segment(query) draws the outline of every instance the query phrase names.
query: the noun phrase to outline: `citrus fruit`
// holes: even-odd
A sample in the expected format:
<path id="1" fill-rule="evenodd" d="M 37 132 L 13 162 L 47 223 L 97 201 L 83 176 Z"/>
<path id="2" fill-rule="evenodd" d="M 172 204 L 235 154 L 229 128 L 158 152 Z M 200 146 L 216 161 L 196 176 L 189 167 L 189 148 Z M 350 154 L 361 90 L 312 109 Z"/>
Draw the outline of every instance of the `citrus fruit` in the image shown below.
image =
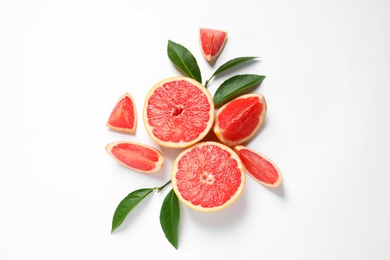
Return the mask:
<path id="1" fill-rule="evenodd" d="M 245 170 L 237 154 L 230 148 L 218 142 L 209 141 L 207 142 L 200 142 L 182 151 L 175 160 L 172 169 L 171 179 L 173 188 L 180 201 L 191 208 L 200 211 L 216 211 L 225 208 L 230 205 L 239 198 L 245 185 Z"/>
<path id="2" fill-rule="evenodd" d="M 206 28 L 200 28 L 199 31 L 199 40 L 202 54 L 206 60 L 211 62 L 217 59 L 223 49 L 227 39 L 227 32 L 225 31 Z"/>
<path id="3" fill-rule="evenodd" d="M 135 103 L 131 95 L 126 93 L 119 98 L 114 107 L 111 113 L 107 123 L 107 127 L 115 131 L 126 133 L 134 133 L 136 129 L 137 121 L 137 114 L 136 110 Z"/>
<path id="4" fill-rule="evenodd" d="M 239 156 L 244 166 L 247 173 L 257 181 L 262 184 L 269 187 L 277 187 L 281 185 L 283 181 L 283 179 L 280 171 L 276 164 L 272 162 L 269 158 L 259 152 L 253 150 L 240 145 L 234 148 L 235 151 Z"/>
<path id="5" fill-rule="evenodd" d="M 154 141 L 162 146 L 177 148 L 187 147 L 201 140 L 211 130 L 214 120 L 214 106 L 212 98 L 208 90 L 198 82 L 188 77 L 174 77 L 162 81 L 153 86 L 146 97 L 144 105 L 143 117 L 145 127 L 149 135 Z"/>
<path id="6" fill-rule="evenodd" d="M 262 125 L 265 119 L 267 108 L 266 102 L 264 96 L 261 94 L 247 94 L 238 97 L 230 101 L 217 110 L 215 117 L 214 132 L 220 141 L 225 144 L 232 147 L 243 143 L 255 135 Z"/>
<path id="7" fill-rule="evenodd" d="M 164 163 L 165 159 L 161 152 L 155 148 L 144 144 L 128 141 L 118 141 L 107 144 L 105 148 L 108 153 L 118 162 L 128 168 L 139 172 L 146 173 L 155 173 L 159 171 Z"/>

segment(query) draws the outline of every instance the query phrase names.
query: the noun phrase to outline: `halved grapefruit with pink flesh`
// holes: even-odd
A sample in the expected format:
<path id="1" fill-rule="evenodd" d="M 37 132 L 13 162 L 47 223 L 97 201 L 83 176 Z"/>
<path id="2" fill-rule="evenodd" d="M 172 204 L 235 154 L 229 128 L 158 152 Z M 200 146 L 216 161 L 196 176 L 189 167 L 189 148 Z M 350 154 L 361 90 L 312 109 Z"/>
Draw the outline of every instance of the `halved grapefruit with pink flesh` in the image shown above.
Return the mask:
<path id="1" fill-rule="evenodd" d="M 232 147 L 243 143 L 247 141 L 255 135 L 262 125 L 266 117 L 267 105 L 264 96 L 261 94 L 248 94 L 237 97 L 224 105 L 216 112 L 215 118 L 214 131 L 220 141 L 225 144 Z"/>
<path id="2" fill-rule="evenodd" d="M 211 62 L 216 60 L 222 51 L 225 45 L 227 38 L 227 32 L 225 31 L 206 28 L 200 28 L 199 31 L 199 38 L 201 50 L 202 54 L 206 60 Z"/>
<path id="3" fill-rule="evenodd" d="M 144 124 L 149 136 L 157 143 L 162 146 L 176 148 L 180 148 L 187 147 L 196 143 L 205 137 L 212 127 L 214 120 L 214 104 L 210 93 L 202 84 L 188 77 L 174 77 L 162 81 L 158 83 L 150 90 L 145 99 L 143 114 Z"/>
<path id="4" fill-rule="evenodd" d="M 235 152 L 237 153 L 241 160 L 244 166 L 247 173 L 257 181 L 262 184 L 269 187 L 274 187 L 272 188 L 278 187 L 282 184 L 283 180 L 281 173 L 277 165 L 264 155 L 254 150 L 239 145 L 234 148 Z"/>
<path id="5" fill-rule="evenodd" d="M 180 201 L 191 208 L 200 211 L 217 211 L 227 207 L 239 198 L 245 185 L 245 172 L 241 161 L 236 153 L 230 148 L 220 143 L 209 141 L 207 142 L 201 142 L 190 147 L 180 153 L 173 164 L 171 179 L 173 188 Z"/>
<path id="6" fill-rule="evenodd" d="M 161 152 L 155 148 L 147 145 L 135 142 L 127 141 L 120 141 L 107 144 L 105 148 L 108 153 L 118 162 L 124 166 L 135 171 L 146 173 L 155 173 L 160 170 L 164 163 L 165 159 Z"/>
<path id="7" fill-rule="evenodd" d="M 134 133 L 136 129 L 137 123 L 137 115 L 135 103 L 131 95 L 126 93 L 119 98 L 114 107 L 107 122 L 106 126 L 112 130 L 124 133 Z"/>

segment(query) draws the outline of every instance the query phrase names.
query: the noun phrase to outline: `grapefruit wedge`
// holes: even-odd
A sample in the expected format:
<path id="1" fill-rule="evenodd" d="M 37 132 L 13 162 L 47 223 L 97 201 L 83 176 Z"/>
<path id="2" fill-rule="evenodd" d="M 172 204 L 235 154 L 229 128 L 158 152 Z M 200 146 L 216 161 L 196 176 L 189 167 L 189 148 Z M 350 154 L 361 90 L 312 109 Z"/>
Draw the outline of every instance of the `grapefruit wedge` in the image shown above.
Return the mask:
<path id="1" fill-rule="evenodd" d="M 216 60 L 222 51 L 225 45 L 227 38 L 227 32 L 225 31 L 206 28 L 200 28 L 199 31 L 199 40 L 202 54 L 207 61 L 212 62 Z"/>
<path id="2" fill-rule="evenodd" d="M 214 132 L 220 141 L 225 144 L 232 147 L 243 143 L 247 141 L 255 135 L 262 125 L 266 117 L 267 105 L 264 96 L 261 94 L 247 94 L 238 97 L 225 104 L 216 112 L 214 128 Z"/>
<path id="3" fill-rule="evenodd" d="M 159 171 L 163 165 L 165 160 L 161 152 L 155 148 L 144 144 L 128 141 L 120 141 L 107 144 L 105 148 L 109 155 L 110 155 L 118 162 L 124 166 L 135 171 L 146 173 L 155 173 Z"/>
<path id="4" fill-rule="evenodd" d="M 112 130 L 124 133 L 134 133 L 136 129 L 137 123 L 137 114 L 136 110 L 135 103 L 131 95 L 126 93 L 119 98 L 114 107 L 111 113 L 106 125 Z"/>
<path id="5" fill-rule="evenodd" d="M 145 100 L 143 114 L 144 124 L 148 134 L 155 142 L 162 146 L 176 148 L 180 148 L 187 147 L 196 143 L 205 137 L 212 127 L 214 120 L 214 104 L 211 96 L 208 90 L 198 82 L 188 77 L 174 77 L 162 81 L 156 84 L 148 93 Z"/>
<path id="6" fill-rule="evenodd" d="M 282 184 L 283 180 L 281 173 L 277 165 L 264 155 L 254 150 L 247 148 L 243 146 L 239 145 L 234 148 L 235 152 L 238 154 L 244 166 L 247 173 L 255 180 L 263 185 L 274 188 L 278 187 Z"/>
<path id="7" fill-rule="evenodd" d="M 217 211 L 227 207 L 239 198 L 245 185 L 245 173 L 244 168 L 237 154 L 230 148 L 218 142 L 209 141 L 199 143 L 182 151 L 175 160 L 173 165 L 171 179 L 173 188 L 180 201 L 191 208 L 200 211 Z"/>

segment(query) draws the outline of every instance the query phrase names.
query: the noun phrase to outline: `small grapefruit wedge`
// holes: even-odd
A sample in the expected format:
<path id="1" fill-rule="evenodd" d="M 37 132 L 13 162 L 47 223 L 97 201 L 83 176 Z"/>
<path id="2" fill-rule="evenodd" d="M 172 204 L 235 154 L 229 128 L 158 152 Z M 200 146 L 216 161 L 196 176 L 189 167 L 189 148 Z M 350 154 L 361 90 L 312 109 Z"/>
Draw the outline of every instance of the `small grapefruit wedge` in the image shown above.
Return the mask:
<path id="1" fill-rule="evenodd" d="M 267 105 L 264 96 L 261 94 L 247 94 L 238 97 L 223 105 L 216 113 L 215 118 L 214 131 L 219 140 L 226 145 L 233 147 L 243 143 L 253 137 L 261 127 L 266 117 Z"/>
<path id="2" fill-rule="evenodd" d="M 200 211 L 217 211 L 227 207 L 239 198 L 245 185 L 245 170 L 237 154 L 230 148 L 218 142 L 209 141 L 207 142 L 201 142 L 182 151 L 175 160 L 172 169 L 171 179 L 173 188 L 180 201 L 191 208 Z"/>
<path id="3" fill-rule="evenodd" d="M 150 137 L 157 143 L 162 146 L 176 148 L 180 148 L 187 147 L 196 143 L 205 137 L 212 127 L 214 120 L 214 104 L 210 93 L 205 87 L 193 79 L 186 77 L 174 77 L 162 81 L 156 84 L 148 93 L 145 100 L 143 113 L 144 125 Z"/>
<path id="4" fill-rule="evenodd" d="M 155 173 L 160 170 L 164 163 L 165 159 L 161 152 L 155 148 L 144 144 L 128 141 L 118 141 L 107 144 L 105 148 L 109 155 L 110 155 L 118 162 L 128 168 L 138 172 L 147 173 Z"/>
<path id="5" fill-rule="evenodd" d="M 235 151 L 239 156 L 245 168 L 246 172 L 258 182 L 266 186 L 275 188 L 280 186 L 283 182 L 283 178 L 279 169 L 276 164 L 271 161 L 271 160 L 261 153 L 243 146 L 239 145 L 234 148 Z"/>
<path id="6" fill-rule="evenodd" d="M 199 40 L 202 54 L 207 61 L 212 62 L 216 60 L 222 51 L 225 45 L 227 38 L 227 32 L 225 31 L 206 28 L 200 28 L 199 31 Z"/>
<path id="7" fill-rule="evenodd" d="M 106 126 L 112 130 L 124 133 L 134 133 L 136 129 L 137 123 L 137 114 L 136 110 L 135 103 L 131 95 L 126 93 L 119 98 L 114 107 L 107 122 Z"/>

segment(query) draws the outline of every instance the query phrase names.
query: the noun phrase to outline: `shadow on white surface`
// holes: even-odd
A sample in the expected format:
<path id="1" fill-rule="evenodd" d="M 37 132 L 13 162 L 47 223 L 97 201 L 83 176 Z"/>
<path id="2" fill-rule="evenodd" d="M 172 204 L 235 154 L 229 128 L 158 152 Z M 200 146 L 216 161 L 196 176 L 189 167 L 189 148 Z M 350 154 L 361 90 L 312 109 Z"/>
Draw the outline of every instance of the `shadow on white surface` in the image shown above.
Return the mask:
<path id="1" fill-rule="evenodd" d="M 279 187 L 275 188 L 267 187 L 264 186 L 264 188 L 265 188 L 269 191 L 275 194 L 282 199 L 285 199 L 286 198 L 285 194 L 285 190 L 283 182 Z"/>
<path id="2" fill-rule="evenodd" d="M 204 228 L 211 229 L 227 229 L 236 223 L 239 223 L 246 213 L 247 207 L 247 193 L 244 188 L 242 195 L 231 205 L 224 209 L 214 212 L 201 212 L 189 209 L 188 212 L 194 223 Z"/>

